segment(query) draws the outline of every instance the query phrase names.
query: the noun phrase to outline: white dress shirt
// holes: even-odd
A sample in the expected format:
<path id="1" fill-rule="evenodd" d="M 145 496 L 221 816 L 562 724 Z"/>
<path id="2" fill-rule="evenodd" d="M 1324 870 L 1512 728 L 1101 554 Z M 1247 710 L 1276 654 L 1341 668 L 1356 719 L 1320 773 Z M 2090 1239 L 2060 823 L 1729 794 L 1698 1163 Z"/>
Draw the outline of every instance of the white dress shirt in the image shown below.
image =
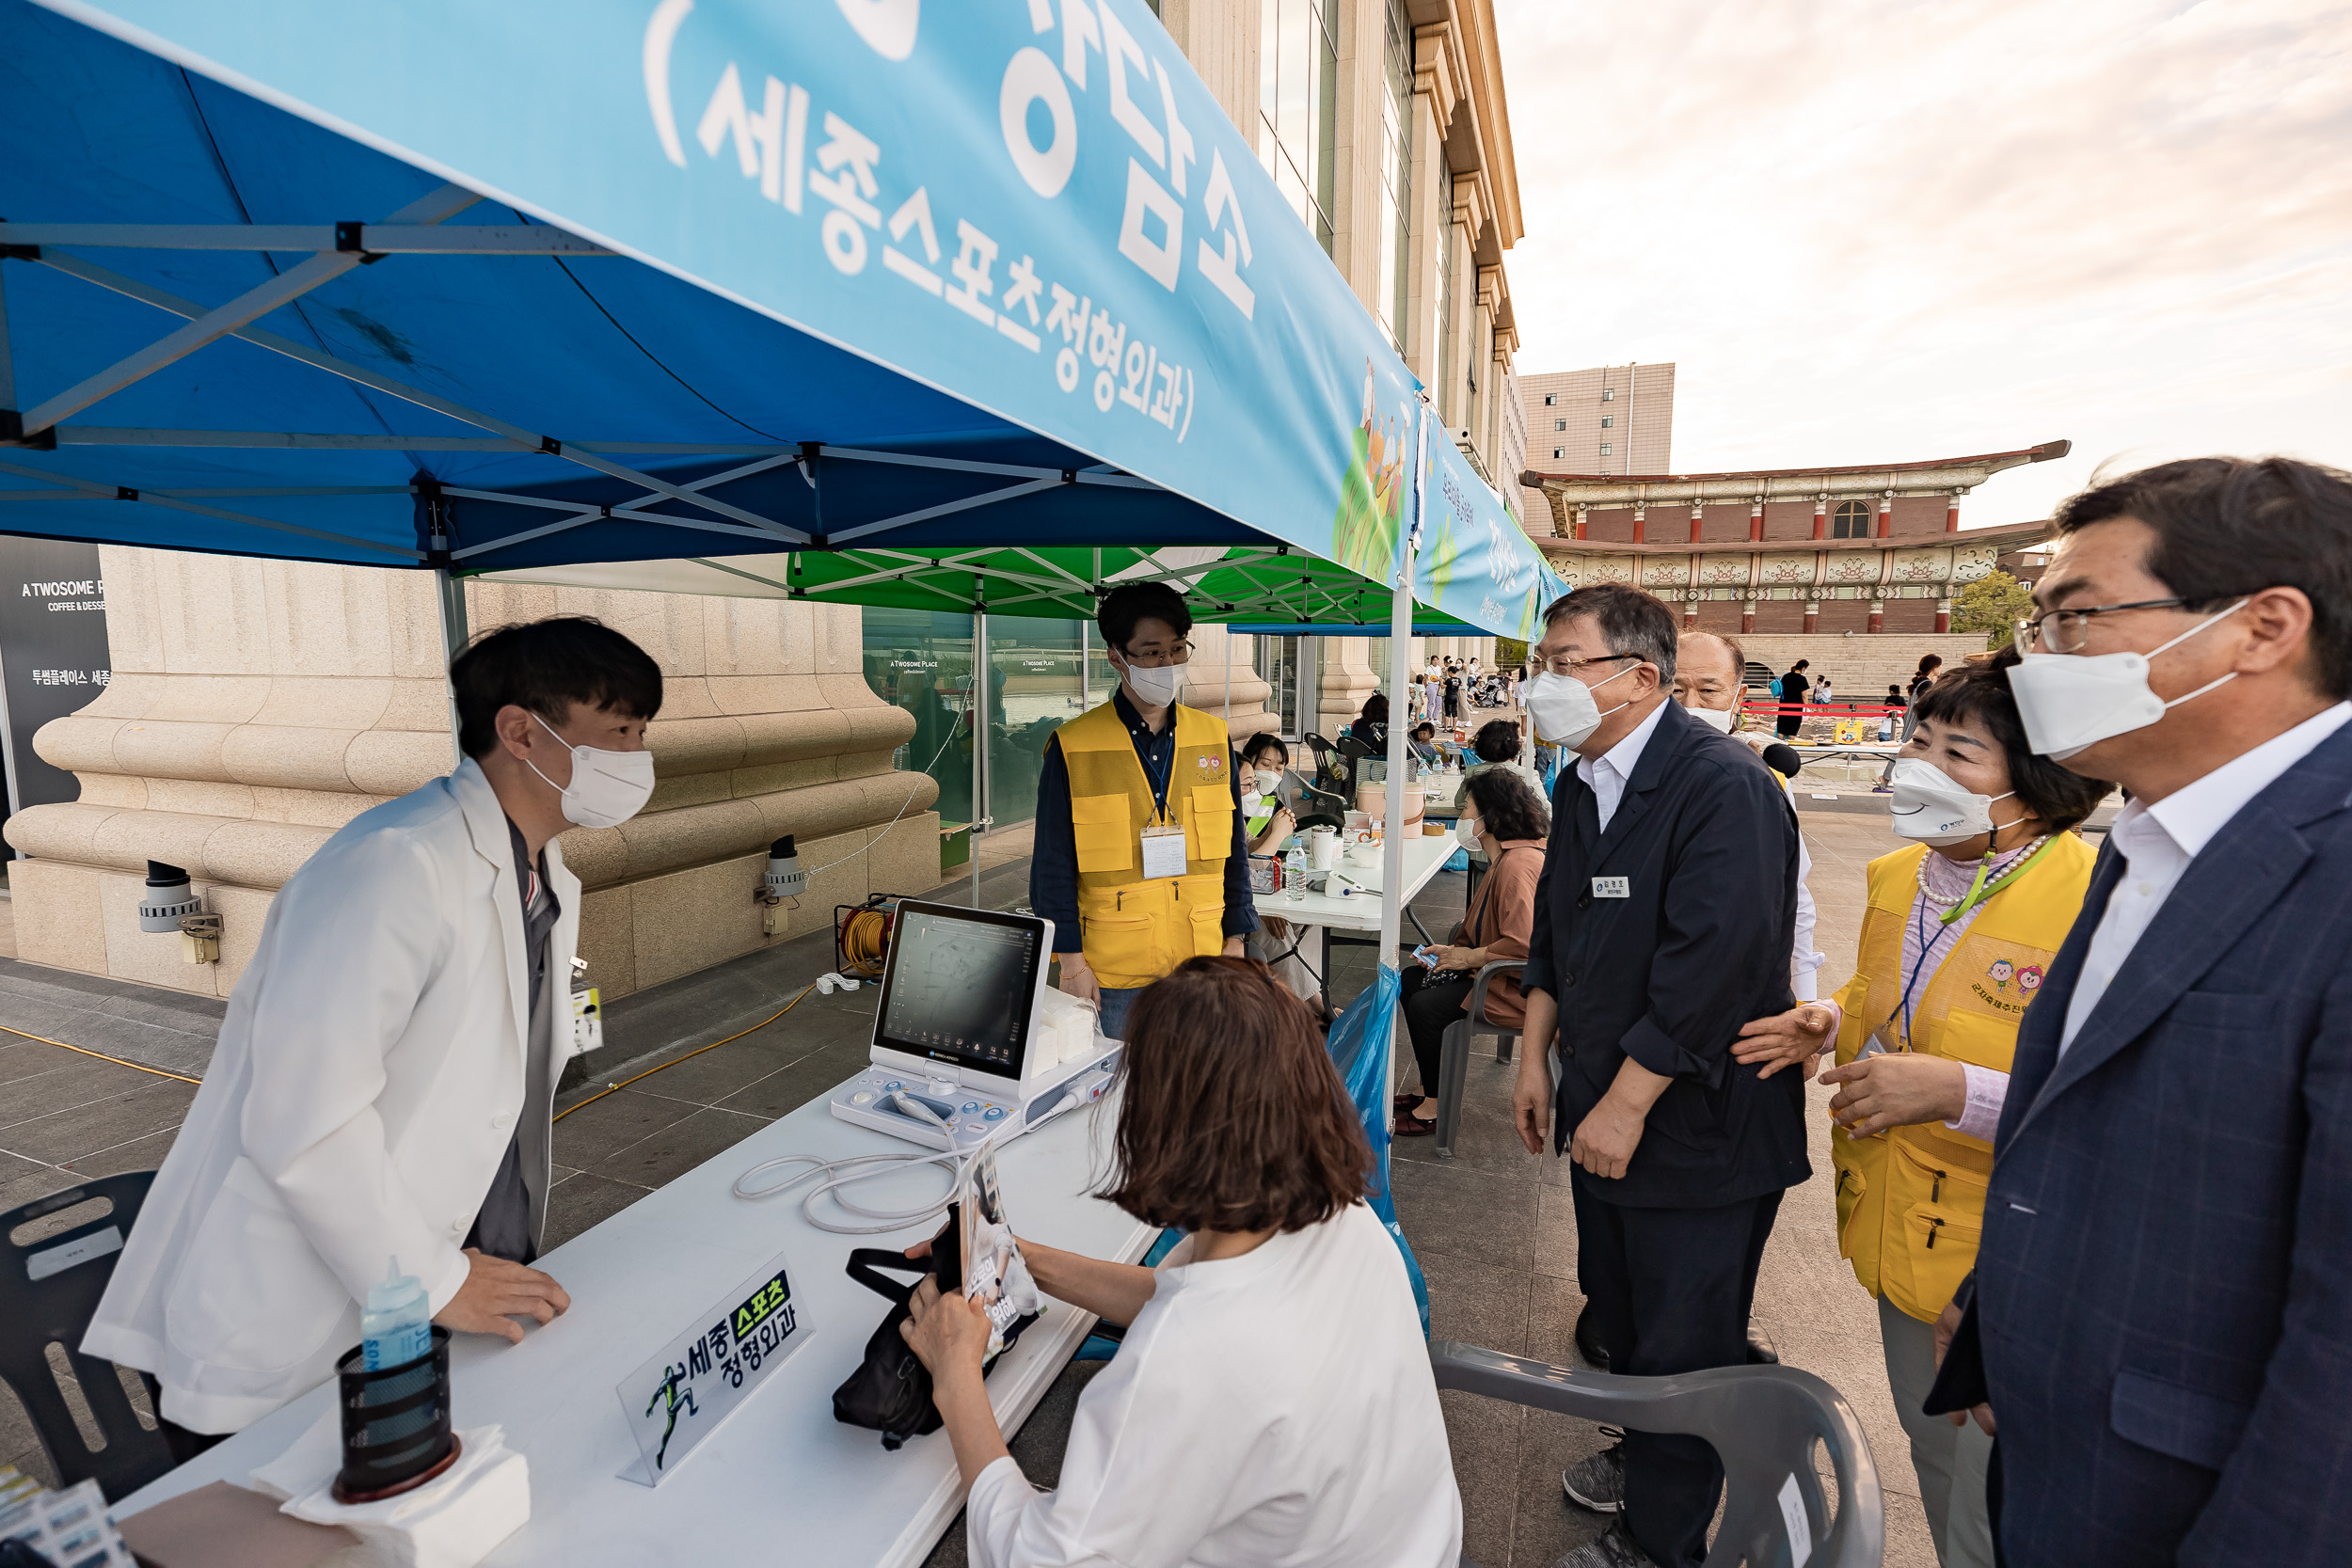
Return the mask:
<path id="1" fill-rule="evenodd" d="M 1056 1490 L 1037 1492 L 1009 1455 L 996 1460 L 973 1481 L 966 1507 L 967 1552 L 975 1568 L 1230 1568 L 1278 1563 L 1293 1568 L 1453 1568 L 1460 1556 L 1462 1515 L 1445 1425 L 1409 1283 L 1397 1246 L 1379 1219 L 1360 1201 L 1318 1226 L 1274 1237 L 1239 1258 L 1192 1263 L 1189 1237 L 1158 1267 L 1154 1292 L 1127 1331 L 1118 1355 L 1081 1391 Z"/>
<path id="2" fill-rule="evenodd" d="M 1598 759 L 1580 756 L 1576 766 L 1577 774 L 1596 795 L 1598 829 L 1605 833 L 1648 741 L 1660 722 L 1667 703 L 1662 702 L 1631 731 Z"/>
<path id="3" fill-rule="evenodd" d="M 2118 814 L 2109 833 L 2111 844 L 2127 863 L 2089 945 L 2082 973 L 2072 994 L 2058 1049 L 2062 1058 L 2193 859 L 2250 801 L 2352 718 L 2352 701 L 2337 704 L 2291 729 L 2257 746 L 2153 804 L 2134 800 Z"/>

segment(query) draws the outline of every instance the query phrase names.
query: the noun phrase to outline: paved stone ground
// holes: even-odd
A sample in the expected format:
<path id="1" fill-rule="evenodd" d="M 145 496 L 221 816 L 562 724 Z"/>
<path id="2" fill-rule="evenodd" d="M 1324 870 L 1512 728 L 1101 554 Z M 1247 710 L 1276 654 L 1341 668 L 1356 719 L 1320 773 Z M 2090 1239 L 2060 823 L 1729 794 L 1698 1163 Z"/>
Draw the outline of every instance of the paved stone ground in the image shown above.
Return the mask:
<path id="1" fill-rule="evenodd" d="M 548 1244 L 575 1235 L 831 1086 L 862 1066 L 876 992 L 807 996 L 783 1018 L 763 1022 L 833 960 L 829 939 L 820 933 L 615 1003 L 589 1079 L 562 1097 Z M 1549 1360 L 1574 1361 L 1574 1230 L 1561 1163 L 1529 1157 L 1509 1132 L 1510 1069 L 1483 1039 L 1475 1046 L 1458 1159 L 1441 1164 L 1423 1144 L 1400 1145 L 1393 1180 L 1401 1219 L 1429 1278 L 1436 1335 Z M 1789 1193 L 1759 1279 L 1756 1325 L 1788 1363 L 1820 1373 L 1854 1402 L 1869 1433 L 1888 1494 L 1890 1565 L 1928 1568 L 1933 1559 L 1880 1360 L 1874 1307 L 1836 1252 L 1829 1180 L 1819 1177 Z M 195 1091 L 191 1085 L 0 1035 L 0 1179 L 1 1211 L 90 1176 L 158 1164 Z M 1597 1521 L 1562 1502 L 1560 1467 L 1605 1441 L 1590 1424 L 1447 1393 L 1446 1413 L 1466 1513 L 1466 1550 L 1486 1568 L 1541 1568 L 1597 1530 Z M 198 1077 L 202 1057 L 188 1051 L 215 1028 L 219 1006 L 0 960 L 0 1022 Z M 1895 844 L 1877 816 L 1806 810 L 1827 988 L 1850 972 L 1863 901 L 1863 864 Z M 1088 1368 L 1074 1368 L 1058 1381 L 1014 1446 L 1033 1480 L 1051 1481 Z M 0 1390 L 0 1460 L 39 1475 L 49 1471 L 21 1410 Z M 983 843 L 983 902 L 1003 909 L 1025 899 L 1026 860 L 993 856 Z M 1460 916 L 1463 878 L 1439 875 L 1415 906 L 1434 934 Z M 1335 962 L 1334 995 L 1350 998 L 1370 976 L 1372 951 L 1343 948 Z M 1816 1169 L 1828 1170 L 1823 1090 L 1814 1089 Z M 963 1562 L 961 1528 L 952 1529 L 930 1560 L 943 1568 Z M 607 1094 L 604 1086 L 674 1060 L 679 1064 Z M 683 1061 L 689 1053 L 741 1031 L 743 1037 Z M 938 891 L 960 902 L 968 881 Z"/>

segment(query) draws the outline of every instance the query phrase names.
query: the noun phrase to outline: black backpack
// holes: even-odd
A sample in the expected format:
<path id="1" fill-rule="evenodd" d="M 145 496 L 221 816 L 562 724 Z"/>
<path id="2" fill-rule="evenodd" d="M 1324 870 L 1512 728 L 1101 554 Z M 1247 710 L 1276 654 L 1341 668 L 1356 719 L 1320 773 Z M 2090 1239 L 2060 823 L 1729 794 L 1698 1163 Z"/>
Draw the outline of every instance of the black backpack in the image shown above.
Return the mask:
<path id="1" fill-rule="evenodd" d="M 837 1421 L 880 1432 L 883 1448 L 895 1451 L 909 1438 L 937 1431 L 944 1424 L 934 1402 L 931 1375 L 900 1334 L 900 1326 L 910 1316 L 910 1302 L 924 1275 L 935 1275 L 943 1291 L 961 1289 L 958 1212 L 951 1204 L 946 1225 L 933 1241 L 933 1261 L 910 1259 L 899 1250 L 860 1247 L 851 1252 L 846 1271 L 850 1277 L 893 1304 L 867 1341 L 860 1366 L 833 1393 L 834 1411 Z M 1005 1335 L 1009 1347 L 1037 1316 L 1018 1319 Z M 903 1285 L 880 1274 L 881 1269 L 916 1275 L 915 1280 Z"/>

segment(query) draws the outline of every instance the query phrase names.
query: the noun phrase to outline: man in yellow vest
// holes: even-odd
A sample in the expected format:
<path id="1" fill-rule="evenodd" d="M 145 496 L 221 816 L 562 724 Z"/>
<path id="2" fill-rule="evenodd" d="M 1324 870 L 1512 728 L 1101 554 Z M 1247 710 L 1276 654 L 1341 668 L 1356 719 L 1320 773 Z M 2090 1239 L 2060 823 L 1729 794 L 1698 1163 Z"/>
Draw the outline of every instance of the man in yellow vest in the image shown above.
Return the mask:
<path id="1" fill-rule="evenodd" d="M 1121 678 L 1112 699 L 1061 727 L 1047 744 L 1041 770 L 1030 884 L 1030 907 L 1054 922 L 1062 990 L 1099 1004 L 1104 1035 L 1120 1038 L 1128 1007 L 1138 991 L 1195 955 L 1243 956 L 1245 936 L 1257 929 L 1232 749 L 1223 721 L 1178 703 L 1190 656 L 1191 615 L 1179 593 L 1161 582 L 1122 586 L 1103 598 L 1096 617 L 1109 660 Z"/>

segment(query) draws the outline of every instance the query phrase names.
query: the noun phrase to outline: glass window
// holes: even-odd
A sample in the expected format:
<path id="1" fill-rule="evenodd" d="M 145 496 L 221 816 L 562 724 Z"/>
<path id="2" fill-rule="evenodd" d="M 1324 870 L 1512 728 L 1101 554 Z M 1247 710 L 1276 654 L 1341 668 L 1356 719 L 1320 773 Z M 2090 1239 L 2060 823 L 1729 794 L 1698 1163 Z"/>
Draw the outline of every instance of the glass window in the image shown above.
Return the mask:
<path id="1" fill-rule="evenodd" d="M 1614 395 L 1614 388 L 1604 388 L 1601 394 L 1602 401 L 1607 402 L 1613 401 Z"/>
<path id="2" fill-rule="evenodd" d="M 1600 455 L 1605 456 L 1613 455 L 1613 443 L 1600 443 L 1599 451 Z"/>
<path id="3" fill-rule="evenodd" d="M 1566 427 L 1566 423 L 1564 418 L 1560 419 L 1555 419 L 1553 427 L 1555 431 L 1564 431 Z"/>
<path id="4" fill-rule="evenodd" d="M 1378 315 L 1400 352 L 1404 352 L 1409 275 L 1413 93 L 1412 30 L 1400 0 L 1387 0 L 1382 106 L 1383 150 L 1380 204 L 1381 288 L 1378 293 Z"/>
<path id="5" fill-rule="evenodd" d="M 1453 213 L 1454 176 L 1441 154 L 1435 161 L 1438 175 L 1438 211 L 1439 218 L 1438 306 L 1435 324 L 1438 338 L 1437 359 L 1438 409 L 1441 421 L 1454 422 L 1451 405 L 1452 372 L 1454 333 L 1454 241 Z M 1553 395 L 1547 394 L 1548 404 Z"/>
<path id="6" fill-rule="evenodd" d="M 1080 676 L 1082 623 L 1071 620 L 990 615 L 985 620 L 986 646 L 991 675 L 988 754 L 984 781 L 993 828 L 1002 828 L 1034 818 L 1042 750 L 1055 731 L 1085 710 Z"/>
<path id="7" fill-rule="evenodd" d="M 1606 429 L 1613 427 L 1613 415 L 1602 416 L 1600 422 L 1602 428 Z"/>
<path id="8" fill-rule="evenodd" d="M 1551 453 L 1553 460 L 1563 460 L 1565 456 L 1565 449 L 1559 448 L 1553 448 Z"/>
<path id="9" fill-rule="evenodd" d="M 865 674 L 870 688 L 885 701 L 913 714 L 915 732 L 893 755 L 896 768 L 929 773 L 940 784 L 935 809 L 947 823 L 965 824 L 973 817 L 973 757 L 966 716 L 973 661 L 973 618 L 969 615 L 868 607 L 863 612 Z"/>
<path id="10" fill-rule="evenodd" d="M 1335 241 L 1331 218 L 1335 160 L 1337 50 L 1327 0 L 1263 0 L 1261 48 L 1262 160 L 1286 199 L 1328 254 Z"/>
<path id="11" fill-rule="evenodd" d="M 1545 394 L 1543 400 L 1544 407 L 1556 406 L 1556 394 Z M 1564 424 L 1557 428 L 1565 428 Z"/>
<path id="12" fill-rule="evenodd" d="M 1857 500 L 1851 500 L 1839 503 L 1835 512 L 1832 538 L 1866 538 L 1870 536 L 1870 509 L 1867 503 Z"/>
<path id="13" fill-rule="evenodd" d="M 1286 740 L 1297 737 L 1297 704 L 1298 687 L 1296 659 L 1299 639 L 1271 636 L 1254 637 L 1253 667 L 1260 677 L 1271 687 L 1267 707 L 1279 717 L 1280 734 Z"/>

